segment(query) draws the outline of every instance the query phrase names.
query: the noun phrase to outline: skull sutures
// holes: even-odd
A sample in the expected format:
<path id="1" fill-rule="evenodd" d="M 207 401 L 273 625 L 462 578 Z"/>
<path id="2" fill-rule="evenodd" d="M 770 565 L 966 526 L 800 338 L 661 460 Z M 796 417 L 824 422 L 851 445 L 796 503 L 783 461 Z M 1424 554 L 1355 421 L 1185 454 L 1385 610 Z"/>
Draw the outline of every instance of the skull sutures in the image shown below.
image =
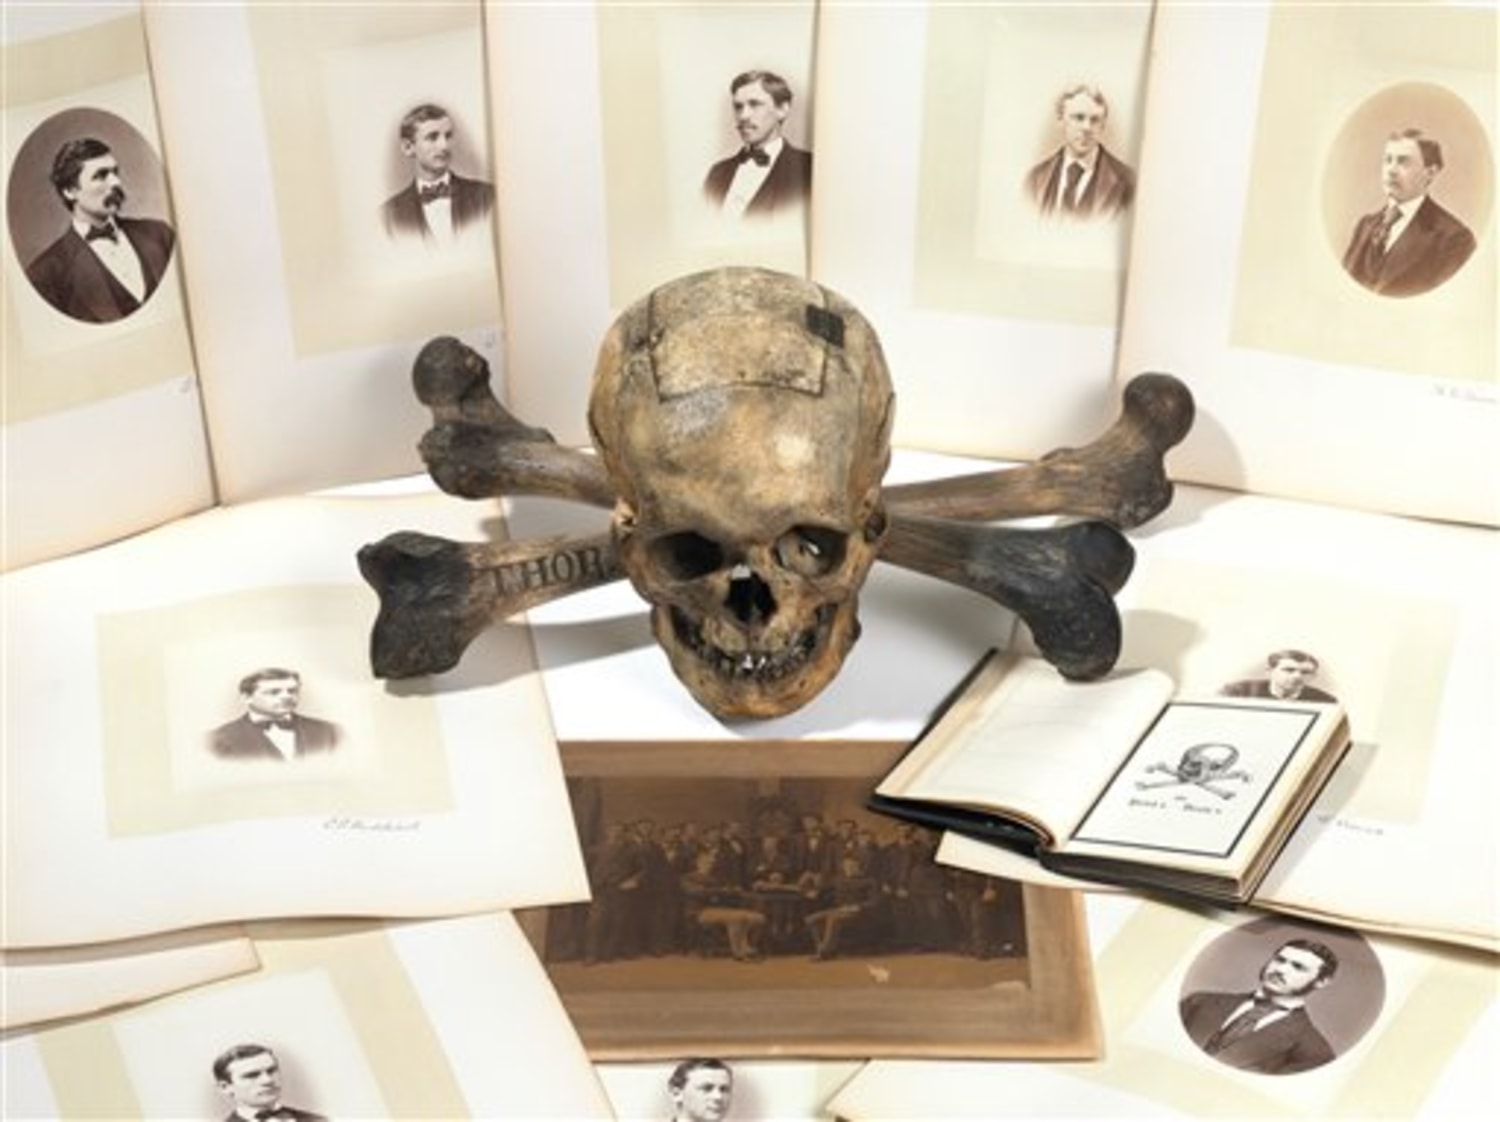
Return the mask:
<path id="1" fill-rule="evenodd" d="M 861 315 L 842 298 L 810 282 L 757 269 L 724 269 L 683 278 L 656 290 L 621 314 L 602 344 L 589 406 L 589 427 L 617 497 L 610 525 L 621 563 L 638 592 L 652 605 L 652 628 L 675 673 L 701 705 L 722 718 L 759 718 L 783 715 L 809 702 L 835 677 L 858 634 L 857 597 L 888 526 L 880 485 L 888 463 L 894 396 L 877 337 Z"/>

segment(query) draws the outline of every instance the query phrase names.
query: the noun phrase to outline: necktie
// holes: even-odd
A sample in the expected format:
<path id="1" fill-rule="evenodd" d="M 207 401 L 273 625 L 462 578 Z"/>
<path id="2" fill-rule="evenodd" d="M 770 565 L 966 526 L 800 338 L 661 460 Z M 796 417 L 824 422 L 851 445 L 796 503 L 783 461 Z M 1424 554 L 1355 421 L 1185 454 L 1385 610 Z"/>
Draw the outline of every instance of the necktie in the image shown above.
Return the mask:
<path id="1" fill-rule="evenodd" d="M 1069 164 L 1066 170 L 1065 184 L 1063 192 L 1063 205 L 1065 210 L 1072 211 L 1077 210 L 1077 190 L 1085 170 L 1082 164 L 1074 162 Z"/>
<path id="2" fill-rule="evenodd" d="M 1204 1050 L 1211 1055 L 1216 1054 L 1253 1031 L 1261 1019 L 1275 1008 L 1275 1004 L 1270 999 L 1262 997 L 1254 997 L 1252 1005 L 1211 1035 L 1204 1043 Z"/>
<path id="3" fill-rule="evenodd" d="M 740 150 L 737 157 L 737 163 L 742 164 L 748 161 L 752 161 L 758 166 L 766 166 L 769 162 L 769 155 L 760 148 L 752 147 L 745 147 Z"/>
<path id="4" fill-rule="evenodd" d="M 99 239 L 117 240 L 117 233 L 115 228 L 112 224 L 106 223 L 101 225 L 92 226 L 87 230 L 85 237 L 88 242 Z"/>
<path id="5" fill-rule="evenodd" d="M 1390 233 L 1400 216 L 1400 209 L 1393 203 L 1388 205 L 1382 214 L 1372 239 L 1374 245 L 1378 247 L 1380 253 L 1384 254 L 1387 248 L 1387 243 Z"/>
<path id="6" fill-rule="evenodd" d="M 449 182 L 445 181 L 431 187 L 419 186 L 418 190 L 420 201 L 425 204 L 441 198 L 447 198 L 451 196 L 451 186 Z"/>
<path id="7" fill-rule="evenodd" d="M 263 720 L 255 722 L 258 728 L 268 731 L 272 729 L 291 730 L 293 727 L 293 721 L 291 717 L 282 717 Z"/>
<path id="8" fill-rule="evenodd" d="M 1401 213 L 1394 203 L 1389 203 L 1382 213 L 1372 232 L 1365 248 L 1362 266 L 1367 282 L 1372 282 L 1379 276 L 1386 254 L 1386 242 L 1391 230 Z"/>

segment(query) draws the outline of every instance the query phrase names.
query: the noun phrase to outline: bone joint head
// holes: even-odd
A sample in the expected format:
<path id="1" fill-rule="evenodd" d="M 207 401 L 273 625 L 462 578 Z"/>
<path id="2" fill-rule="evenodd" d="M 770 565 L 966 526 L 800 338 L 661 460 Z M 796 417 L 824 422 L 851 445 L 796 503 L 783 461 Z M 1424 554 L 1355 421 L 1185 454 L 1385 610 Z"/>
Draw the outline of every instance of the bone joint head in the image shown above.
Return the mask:
<path id="1" fill-rule="evenodd" d="M 699 703 L 720 718 L 769 718 L 792 712 L 809 702 L 835 677 L 859 632 L 856 600 L 887 528 L 880 484 L 889 463 L 894 394 L 879 343 L 868 323 L 847 301 L 811 282 L 761 269 L 727 268 L 682 278 L 656 290 L 620 315 L 601 347 L 589 405 L 589 427 L 618 499 L 611 525 L 621 562 L 636 589 L 651 604 L 653 630 L 675 673 Z"/>

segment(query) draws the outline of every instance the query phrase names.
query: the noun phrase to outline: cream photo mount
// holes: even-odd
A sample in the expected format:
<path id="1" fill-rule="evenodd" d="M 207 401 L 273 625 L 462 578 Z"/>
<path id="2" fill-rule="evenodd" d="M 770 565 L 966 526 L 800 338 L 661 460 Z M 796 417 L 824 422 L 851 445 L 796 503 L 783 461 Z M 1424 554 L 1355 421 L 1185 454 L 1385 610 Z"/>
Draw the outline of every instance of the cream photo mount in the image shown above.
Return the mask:
<path id="1" fill-rule="evenodd" d="M 608 1117 L 607 1101 L 573 1030 L 511 915 L 500 913 L 413 923 L 337 920 L 260 923 L 249 928 L 263 967 L 256 973 L 109 1013 L 6 1038 L 5 1111 L 26 1117 L 223 1118 L 230 1108 L 212 1070 L 215 1058 L 237 1044 L 270 1048 L 278 1064 L 285 1105 L 329 1118 L 469 1118 Z"/>
<path id="2" fill-rule="evenodd" d="M 410 751 L 410 746 L 443 742 L 435 700 L 416 693 L 394 698 L 366 676 L 362 651 L 347 641 L 365 625 L 369 599 L 358 586 L 288 585 L 200 597 L 170 605 L 103 615 L 98 621 L 103 753 L 110 832 L 116 839 L 244 820 L 318 816 L 405 820 L 452 811 L 454 802 L 444 753 Z M 289 759 L 227 759 L 216 757 L 208 744 L 211 730 L 245 711 L 235 683 L 264 668 L 292 671 L 302 680 L 299 713 L 334 722 L 342 734 L 335 750 Z"/>

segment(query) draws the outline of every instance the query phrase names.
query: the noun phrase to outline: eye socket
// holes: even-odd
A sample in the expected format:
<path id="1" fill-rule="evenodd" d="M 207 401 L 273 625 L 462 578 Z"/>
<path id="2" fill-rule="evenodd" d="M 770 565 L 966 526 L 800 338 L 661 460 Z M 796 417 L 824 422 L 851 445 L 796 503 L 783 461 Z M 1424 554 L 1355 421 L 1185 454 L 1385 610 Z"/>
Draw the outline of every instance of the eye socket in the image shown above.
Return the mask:
<path id="1" fill-rule="evenodd" d="M 661 536 L 650 543 L 649 554 L 652 564 L 670 580 L 693 580 L 720 569 L 724 563 L 724 550 L 719 544 L 695 532 L 684 531 Z"/>
<path id="2" fill-rule="evenodd" d="M 783 534 L 775 544 L 775 557 L 782 567 L 803 576 L 813 577 L 826 575 L 842 566 L 845 555 L 847 538 L 843 532 L 817 526 L 797 526 Z"/>

